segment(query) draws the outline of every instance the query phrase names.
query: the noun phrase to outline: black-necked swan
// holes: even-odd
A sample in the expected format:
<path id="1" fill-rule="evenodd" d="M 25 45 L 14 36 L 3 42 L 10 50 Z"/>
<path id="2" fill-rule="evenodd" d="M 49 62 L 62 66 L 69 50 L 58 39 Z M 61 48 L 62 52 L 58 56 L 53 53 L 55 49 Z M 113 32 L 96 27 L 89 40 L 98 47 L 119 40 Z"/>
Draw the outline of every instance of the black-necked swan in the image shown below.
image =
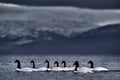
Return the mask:
<path id="1" fill-rule="evenodd" d="M 21 68 L 21 64 L 19 60 L 15 60 L 15 63 L 17 63 L 17 66 L 16 71 L 19 72 L 32 72 L 32 69 L 27 67 L 23 68 Z"/>
<path id="2" fill-rule="evenodd" d="M 57 60 L 56 62 L 55 60 L 54 65 L 56 65 L 56 67 L 59 67 L 59 64 Z"/>
<path id="3" fill-rule="evenodd" d="M 54 63 L 54 67 L 55 65 L 57 66 L 53 68 L 52 71 L 63 71 L 61 67 L 59 67 L 59 65 L 58 61 L 55 61 Z"/>
<path id="4" fill-rule="evenodd" d="M 47 60 L 46 59 L 44 63 L 48 64 L 47 65 L 47 67 L 42 67 L 38 68 L 38 71 L 50 71 L 51 69 L 49 67 L 49 61 Z"/>
<path id="5" fill-rule="evenodd" d="M 32 70 L 34 71 L 38 71 L 35 66 L 35 63 L 33 59 L 32 61 L 31 59 L 30 64 L 32 64 Z"/>
<path id="6" fill-rule="evenodd" d="M 108 69 L 103 67 L 95 67 L 94 69 L 94 65 L 93 61 L 89 60 L 91 61 L 88 61 L 88 64 L 92 65 L 89 67 L 94 71 L 108 71 Z"/>
<path id="7" fill-rule="evenodd" d="M 66 67 L 66 61 L 62 61 L 63 67 Z"/>
<path id="8" fill-rule="evenodd" d="M 30 62 L 30 64 L 33 64 L 32 68 L 35 69 L 35 63 L 32 59 Z"/>
<path id="9" fill-rule="evenodd" d="M 67 67 L 66 62 L 65 60 L 62 61 L 63 67 L 61 67 L 63 71 L 71 71 L 75 69 L 72 67 Z"/>
<path id="10" fill-rule="evenodd" d="M 74 67 L 75 65 L 75 67 L 74 71 L 78 71 L 79 66 L 79 62 L 77 61 L 75 61 L 73 65 Z"/>
<path id="11" fill-rule="evenodd" d="M 45 60 L 46 65 L 47 63 L 46 71 L 50 71 L 51 69 L 50 68 L 50 64 L 48 60 Z"/>
<path id="12" fill-rule="evenodd" d="M 66 63 L 66 61 L 62 61 L 63 66 L 62 69 L 64 71 L 69 71 L 69 68 L 67 68 Z"/>
<path id="13" fill-rule="evenodd" d="M 74 64 L 73 64 L 75 67 L 74 72 L 78 72 L 87 73 L 93 73 L 93 71 L 87 67 L 85 67 L 79 68 L 79 62 L 77 61 L 76 60 Z"/>

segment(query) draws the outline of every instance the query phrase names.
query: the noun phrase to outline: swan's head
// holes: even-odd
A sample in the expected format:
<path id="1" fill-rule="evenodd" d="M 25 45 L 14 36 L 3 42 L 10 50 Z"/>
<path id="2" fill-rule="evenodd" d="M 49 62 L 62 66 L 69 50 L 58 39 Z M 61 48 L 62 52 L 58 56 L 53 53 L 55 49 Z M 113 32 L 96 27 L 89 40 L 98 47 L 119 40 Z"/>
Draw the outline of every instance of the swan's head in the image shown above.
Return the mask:
<path id="1" fill-rule="evenodd" d="M 56 64 L 58 68 L 59 66 L 59 64 L 57 60 L 56 62 L 55 60 L 54 65 Z"/>
<path id="2" fill-rule="evenodd" d="M 62 61 L 62 64 L 66 63 L 66 61 Z"/>
<path id="3" fill-rule="evenodd" d="M 63 63 L 65 68 L 66 66 L 66 61 L 62 61 L 62 65 Z"/>
<path id="4" fill-rule="evenodd" d="M 75 66 L 74 72 L 75 71 L 77 71 L 77 69 L 79 66 L 79 62 L 77 61 L 75 61 L 73 65 L 74 66 Z"/>
<path id="5" fill-rule="evenodd" d="M 35 62 L 33 61 L 35 60 L 32 60 L 31 59 L 30 64 Z"/>
<path id="6" fill-rule="evenodd" d="M 58 64 L 58 61 L 55 61 L 54 64 Z"/>
<path id="7" fill-rule="evenodd" d="M 79 62 L 77 61 L 75 61 L 73 65 L 74 66 L 79 67 Z"/>
<path id="8" fill-rule="evenodd" d="M 87 62 L 89 63 L 87 64 L 90 64 L 94 62 L 91 60 Z"/>
<path id="9" fill-rule="evenodd" d="M 20 69 L 21 69 L 21 65 L 19 60 L 15 60 L 15 63 L 17 63 L 17 68 Z"/>
<path id="10" fill-rule="evenodd" d="M 20 63 L 20 61 L 19 60 L 15 60 L 14 64 L 15 63 Z"/>
<path id="11" fill-rule="evenodd" d="M 33 59 L 32 61 L 31 59 L 30 64 L 32 63 L 33 64 L 33 68 L 35 68 L 35 63 Z"/>
<path id="12" fill-rule="evenodd" d="M 88 64 L 91 64 L 90 68 L 94 68 L 94 65 L 92 60 L 88 61 Z"/>
<path id="13" fill-rule="evenodd" d="M 47 60 L 45 60 L 45 63 L 49 63 L 49 61 Z"/>
<path id="14" fill-rule="evenodd" d="M 45 60 L 46 65 L 47 63 L 47 68 L 51 67 L 49 65 L 49 61 L 47 60 Z"/>

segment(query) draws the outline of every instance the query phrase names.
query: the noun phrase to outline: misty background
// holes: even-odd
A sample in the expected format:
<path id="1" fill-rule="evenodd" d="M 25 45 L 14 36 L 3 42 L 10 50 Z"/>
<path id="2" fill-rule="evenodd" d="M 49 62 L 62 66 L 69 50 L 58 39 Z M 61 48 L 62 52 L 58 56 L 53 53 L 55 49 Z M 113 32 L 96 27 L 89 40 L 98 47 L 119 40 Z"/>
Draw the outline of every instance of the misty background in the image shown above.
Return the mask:
<path id="1" fill-rule="evenodd" d="M 64 0 L 66 1 L 60 0 L 28 0 L 0 0 L 0 54 L 53 54 L 86 54 L 93 55 L 91 54 L 114 55 L 119 55 L 120 51 L 120 19 L 119 0 L 111 0 L 107 1 L 99 0 Z"/>

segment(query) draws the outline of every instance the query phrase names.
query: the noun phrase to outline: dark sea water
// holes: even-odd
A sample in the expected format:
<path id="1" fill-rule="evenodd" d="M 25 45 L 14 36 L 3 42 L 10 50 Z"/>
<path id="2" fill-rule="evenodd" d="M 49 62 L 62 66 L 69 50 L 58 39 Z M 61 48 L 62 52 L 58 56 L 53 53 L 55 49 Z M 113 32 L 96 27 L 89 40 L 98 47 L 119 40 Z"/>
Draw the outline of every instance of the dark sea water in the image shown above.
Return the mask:
<path id="1" fill-rule="evenodd" d="M 30 55 L 22 56 L 24 55 L 20 56 L 16 55 L 18 56 L 0 56 L 0 80 L 120 80 L 120 56 L 93 56 L 95 55 L 90 56 L 70 55 L 39 55 L 28 56 Z M 22 67 L 33 67 L 30 64 L 30 60 L 34 60 L 37 68 L 41 67 L 46 66 L 44 62 L 47 58 L 50 62 L 50 68 L 52 68 L 54 67 L 53 62 L 56 60 L 60 62 L 60 64 L 62 60 L 66 60 L 67 64 L 67 66 L 72 66 L 74 61 L 77 60 L 79 61 L 80 65 L 80 67 L 86 66 L 90 66 L 87 63 L 88 60 L 93 60 L 96 67 L 104 67 L 109 69 L 111 71 L 106 72 L 102 72 L 88 73 L 87 74 L 78 72 L 79 73 L 67 72 L 18 72 L 20 73 L 15 72 L 16 67 L 16 63 L 15 65 L 14 62 L 16 59 L 20 60 L 21 62 Z"/>

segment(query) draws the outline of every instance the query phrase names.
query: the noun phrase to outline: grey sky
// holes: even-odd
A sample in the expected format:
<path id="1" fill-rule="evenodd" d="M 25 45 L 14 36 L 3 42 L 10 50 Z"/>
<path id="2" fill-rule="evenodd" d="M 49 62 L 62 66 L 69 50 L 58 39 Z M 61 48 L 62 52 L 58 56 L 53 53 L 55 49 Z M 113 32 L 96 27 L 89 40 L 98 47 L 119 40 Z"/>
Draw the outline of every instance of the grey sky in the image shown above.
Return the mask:
<path id="1" fill-rule="evenodd" d="M 74 6 L 88 8 L 108 8 L 112 9 L 113 8 L 120 8 L 120 0 L 0 0 L 0 2 L 11 3 L 21 4 L 26 5 L 31 5 L 46 6 Z"/>

